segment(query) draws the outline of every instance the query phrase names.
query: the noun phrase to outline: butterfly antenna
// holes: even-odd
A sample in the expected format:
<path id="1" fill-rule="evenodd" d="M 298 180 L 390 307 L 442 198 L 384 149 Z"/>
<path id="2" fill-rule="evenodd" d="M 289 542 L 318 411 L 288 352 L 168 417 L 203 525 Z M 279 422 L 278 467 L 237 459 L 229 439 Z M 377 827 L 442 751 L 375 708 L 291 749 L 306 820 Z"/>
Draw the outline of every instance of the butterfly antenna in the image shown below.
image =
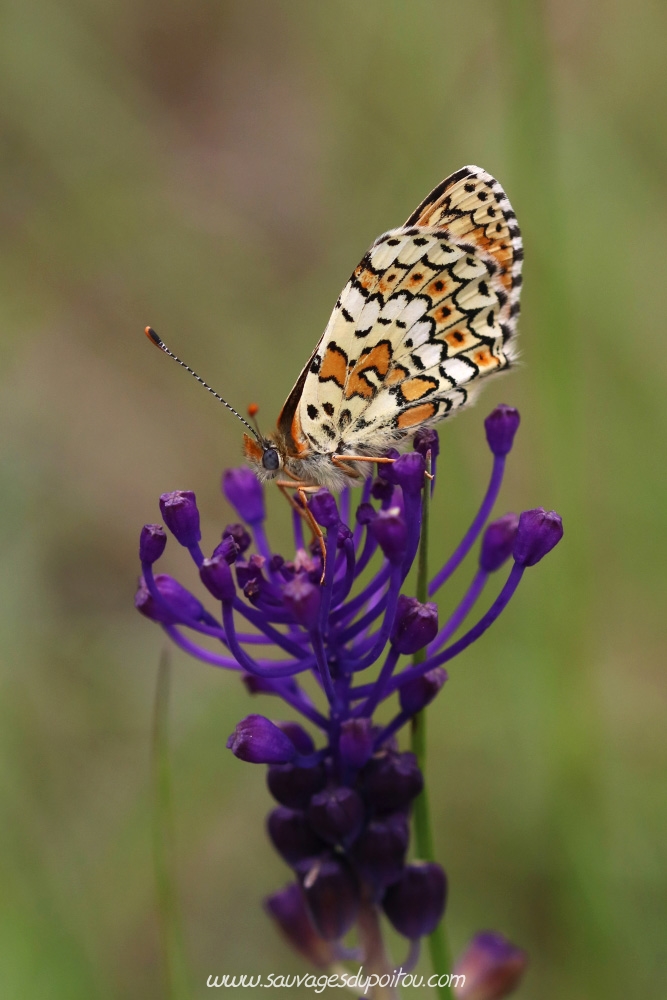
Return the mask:
<path id="1" fill-rule="evenodd" d="M 259 434 L 244 417 L 220 395 L 211 388 L 199 375 L 172 352 L 165 344 L 151 327 L 147 326 L 144 332 L 150 341 L 163 352 L 175 361 L 187 371 L 206 389 L 219 401 L 237 417 L 251 432 L 261 446 L 263 446 L 263 440 Z"/>

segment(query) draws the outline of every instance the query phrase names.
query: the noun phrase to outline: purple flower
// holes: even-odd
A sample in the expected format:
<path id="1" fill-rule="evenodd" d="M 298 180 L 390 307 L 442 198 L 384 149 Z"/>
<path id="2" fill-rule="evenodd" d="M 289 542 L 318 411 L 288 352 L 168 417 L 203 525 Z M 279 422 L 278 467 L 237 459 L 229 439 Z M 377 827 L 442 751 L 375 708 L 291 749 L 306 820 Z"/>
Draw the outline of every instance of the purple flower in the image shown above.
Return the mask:
<path id="1" fill-rule="evenodd" d="M 456 964 L 454 971 L 456 975 L 465 977 L 465 982 L 457 987 L 457 1000 L 500 1000 L 515 990 L 527 966 L 527 954 L 500 934 L 488 931 L 478 933 Z"/>
<path id="2" fill-rule="evenodd" d="M 378 464 L 378 478 L 366 481 L 355 512 L 349 488 L 337 500 L 325 489 L 309 497 L 309 510 L 324 532 L 325 560 L 318 543 L 306 548 L 304 523 L 294 514 L 294 551 L 275 553 L 265 529 L 263 488 L 249 469 L 230 470 L 223 476 L 223 491 L 244 524 L 228 525 L 209 559 L 200 548 L 199 516 L 192 492 L 164 494 L 160 505 L 167 528 L 188 548 L 202 580 L 210 608 L 165 573 L 154 577 L 152 565 L 162 555 L 166 536 L 160 526 L 145 526 L 140 543 L 143 577 L 135 602 L 141 613 L 161 625 L 173 642 L 205 663 L 238 671 L 251 694 L 278 698 L 310 728 L 253 713 L 239 723 L 226 744 L 240 760 L 269 765 L 268 788 L 278 804 L 268 818 L 269 837 L 280 855 L 294 871 L 296 882 L 270 899 L 269 909 L 284 931 L 295 941 L 298 928 L 309 927 L 302 950 L 316 961 L 339 953 L 329 945 L 347 933 L 364 906 L 382 908 L 398 931 L 413 941 L 432 931 L 444 907 L 447 879 L 436 864 L 407 864 L 410 810 L 424 783 L 415 755 L 397 750 L 396 736 L 439 692 L 448 676 L 443 667 L 479 639 L 505 609 L 524 574 L 560 540 L 563 528 L 558 515 L 539 509 L 490 521 L 519 419 L 517 411 L 501 405 L 487 419 L 484 426 L 494 459 L 488 490 L 465 535 L 428 587 L 431 597 L 451 577 L 475 545 L 479 544 L 478 568 L 468 589 L 445 623 L 439 623 L 435 601 L 419 602 L 406 584 L 419 548 L 424 492 L 432 487 L 426 476 L 426 454 L 435 460 L 439 449 L 436 432 L 421 430 L 410 453 L 387 452 L 396 461 Z M 495 599 L 477 612 L 488 576 L 514 557 Z M 438 516 L 437 490 L 431 508 L 432 519 Z"/>

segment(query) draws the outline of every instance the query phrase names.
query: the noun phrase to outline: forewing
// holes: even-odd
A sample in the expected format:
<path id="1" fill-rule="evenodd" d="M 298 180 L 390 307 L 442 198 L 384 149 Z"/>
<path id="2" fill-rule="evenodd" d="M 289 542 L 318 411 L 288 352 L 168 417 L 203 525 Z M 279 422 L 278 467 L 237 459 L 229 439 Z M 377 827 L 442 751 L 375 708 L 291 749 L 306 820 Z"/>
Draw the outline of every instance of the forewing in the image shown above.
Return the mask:
<path id="1" fill-rule="evenodd" d="M 405 226 L 379 236 L 357 267 L 340 296 L 322 338 L 304 374 L 296 412 L 300 430 L 313 450 L 326 453 L 342 441 L 349 449 L 370 448 L 390 437 L 410 433 L 422 424 L 436 422 L 469 399 L 474 380 L 508 367 L 514 355 L 521 277 L 522 246 L 515 215 L 499 183 L 479 167 L 465 167 L 440 184 L 409 218 Z"/>

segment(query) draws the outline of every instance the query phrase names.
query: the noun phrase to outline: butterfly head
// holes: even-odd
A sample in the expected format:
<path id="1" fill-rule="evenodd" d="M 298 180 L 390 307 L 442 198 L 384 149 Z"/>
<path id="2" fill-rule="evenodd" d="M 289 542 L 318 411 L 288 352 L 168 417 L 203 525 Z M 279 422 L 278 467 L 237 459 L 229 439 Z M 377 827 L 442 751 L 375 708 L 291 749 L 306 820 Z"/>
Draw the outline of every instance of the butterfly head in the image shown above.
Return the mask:
<path id="1" fill-rule="evenodd" d="M 273 479 L 283 467 L 284 459 L 279 448 L 271 438 L 256 438 L 244 433 L 244 455 L 253 467 L 258 477 L 262 481 Z"/>

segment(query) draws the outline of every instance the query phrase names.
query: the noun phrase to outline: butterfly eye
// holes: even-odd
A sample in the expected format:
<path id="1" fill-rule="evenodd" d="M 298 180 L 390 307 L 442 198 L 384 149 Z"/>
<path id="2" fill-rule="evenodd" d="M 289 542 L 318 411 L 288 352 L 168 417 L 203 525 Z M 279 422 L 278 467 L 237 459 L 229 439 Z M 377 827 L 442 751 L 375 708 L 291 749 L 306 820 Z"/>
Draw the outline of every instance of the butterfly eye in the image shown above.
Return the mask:
<path id="1" fill-rule="evenodd" d="M 271 447 L 264 450 L 262 458 L 262 466 L 268 471 L 275 471 L 279 469 L 280 465 L 280 457 L 277 449 Z"/>

